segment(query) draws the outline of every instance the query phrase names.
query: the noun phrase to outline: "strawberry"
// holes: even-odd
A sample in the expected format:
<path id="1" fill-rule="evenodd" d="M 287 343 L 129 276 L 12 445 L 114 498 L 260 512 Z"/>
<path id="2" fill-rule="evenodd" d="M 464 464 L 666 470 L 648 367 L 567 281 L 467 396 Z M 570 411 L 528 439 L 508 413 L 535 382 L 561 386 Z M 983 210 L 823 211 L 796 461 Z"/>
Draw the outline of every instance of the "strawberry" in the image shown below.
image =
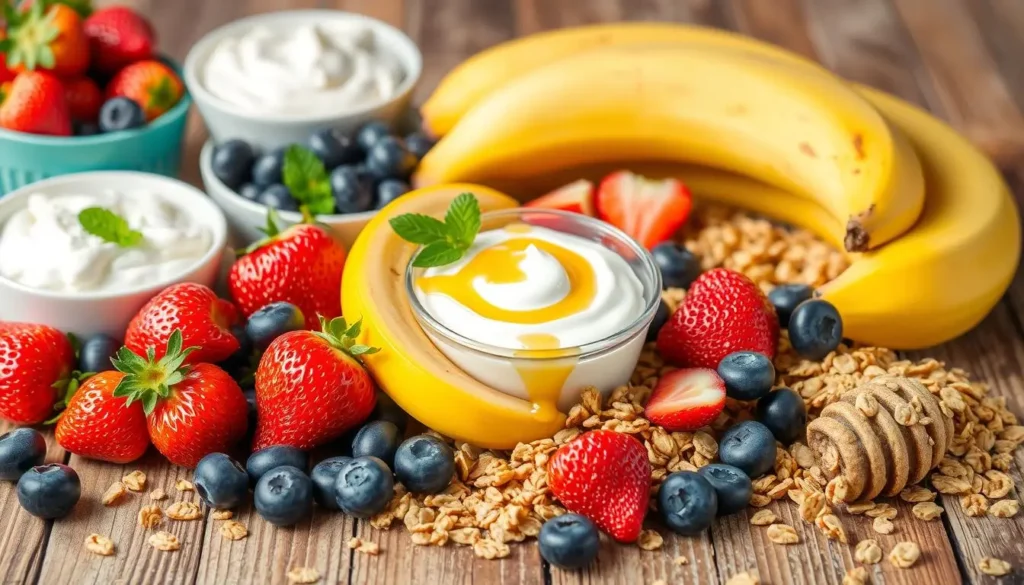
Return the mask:
<path id="1" fill-rule="evenodd" d="M 91 79 L 87 77 L 76 78 L 63 80 L 67 105 L 72 119 L 83 122 L 96 122 L 103 102 L 103 95 L 97 84 Z"/>
<path id="2" fill-rule="evenodd" d="M 117 73 L 107 86 L 107 98 L 122 96 L 127 97 L 138 103 L 143 108 L 147 121 L 151 121 L 165 113 L 180 101 L 184 93 L 184 85 L 176 73 L 166 65 L 154 59 L 132 63 Z"/>
<path id="3" fill-rule="evenodd" d="M 568 510 L 589 518 L 603 531 L 620 542 L 633 542 L 638 538 L 647 509 L 651 479 L 651 468 L 645 447 L 634 437 L 612 431 L 597 430 L 583 434 L 557 450 L 548 463 L 548 483 L 555 496 Z"/>
<path id="4" fill-rule="evenodd" d="M 105 371 L 88 378 L 70 397 L 66 408 L 60 416 L 55 431 L 56 440 L 63 449 L 80 456 L 120 464 L 131 462 L 141 457 L 150 445 L 145 414 L 141 402 L 125 405 L 125 400 L 114 396 L 114 391 L 126 375 L 116 371 Z"/>
<path id="5" fill-rule="evenodd" d="M 3 92 L 3 100 L 0 104 L 0 127 L 15 131 L 56 136 L 70 136 L 72 131 L 70 116 L 64 93 L 64 88 L 59 79 L 49 73 L 38 71 L 27 71 L 19 74 Z"/>
<path id="6" fill-rule="evenodd" d="M 225 360 L 240 348 L 240 343 L 230 330 L 238 321 L 237 309 L 228 301 L 219 299 L 211 289 L 203 285 L 194 283 L 180 283 L 166 288 L 151 299 L 130 322 L 125 337 L 125 346 L 136 354 L 145 355 L 148 350 L 154 349 L 157 358 L 161 357 L 171 335 L 177 330 L 183 331 L 185 344 L 200 348 L 187 355 L 187 363 L 218 362 Z"/>
<path id="7" fill-rule="evenodd" d="M 274 445 L 287 445 L 302 449 L 309 449 L 333 440 L 369 417 L 375 405 L 376 399 L 373 381 L 358 360 L 358 356 L 376 352 L 376 348 L 353 344 L 360 331 L 360 322 L 349 326 L 343 317 L 329 320 L 321 318 L 321 330 L 317 332 L 303 330 L 286 333 L 272 342 L 260 360 L 255 376 L 258 418 L 253 448 L 258 449 Z"/>
<path id="8" fill-rule="evenodd" d="M 229 293 L 246 317 L 269 303 L 283 301 L 296 305 L 305 316 L 307 329 L 316 329 L 319 325 L 319 316 L 332 319 L 341 315 L 340 287 L 346 252 L 323 228 L 309 223 L 301 223 L 279 232 L 276 222 L 276 216 L 272 210 L 268 215 L 267 238 L 253 245 L 231 267 L 228 277 Z"/>
<path id="9" fill-rule="evenodd" d="M 717 268 L 704 273 L 693 282 L 683 302 L 660 331 L 657 340 L 657 347 L 665 359 L 679 366 L 710 368 L 714 369 L 725 356 L 736 351 L 755 351 L 774 359 L 779 335 L 779 324 L 775 310 L 759 287 L 743 274 L 723 268 Z"/>
<path id="10" fill-rule="evenodd" d="M 594 205 L 594 184 L 585 179 L 580 179 L 533 200 L 525 204 L 525 207 L 533 207 L 547 209 L 552 209 L 584 214 L 592 217 L 596 215 Z"/>
<path id="11" fill-rule="evenodd" d="M 156 41 L 153 27 L 145 18 L 129 7 L 116 5 L 101 8 L 95 11 L 84 21 L 84 30 L 89 42 L 93 56 L 93 65 L 98 71 L 109 75 L 132 63 L 153 58 Z"/>
<path id="12" fill-rule="evenodd" d="M 29 425 L 41 423 L 52 415 L 55 402 L 62 396 L 70 381 L 75 363 L 75 355 L 70 341 L 63 333 L 49 326 L 23 323 L 0 322 L 0 417 L 16 424 Z"/>
<path id="13" fill-rule="evenodd" d="M 25 11 L 18 11 L 9 3 L 4 3 L 4 16 L 8 25 L 7 38 L 0 42 L 0 49 L 6 52 L 8 66 L 15 72 L 40 69 L 47 70 L 61 77 L 73 77 L 83 74 L 89 66 L 90 57 L 89 44 L 84 32 L 80 15 L 72 8 L 64 4 L 35 2 Z"/>
<path id="14" fill-rule="evenodd" d="M 715 370 L 704 368 L 686 368 L 671 372 L 660 378 L 645 408 L 645 415 L 648 420 L 670 431 L 695 431 L 711 423 L 724 409 L 726 393 L 724 383 Z"/>
<path id="15" fill-rule="evenodd" d="M 198 347 L 183 348 L 183 336 L 179 328 L 170 335 L 162 358 L 157 358 L 153 349 L 149 349 L 143 357 L 124 347 L 113 361 L 116 368 L 125 375 L 114 391 L 114 396 L 127 398 L 125 404 L 129 407 L 140 401 L 145 413 L 149 436 L 157 450 L 173 464 L 190 468 L 206 455 L 215 452 L 226 452 L 244 438 L 248 425 L 247 401 L 240 387 L 225 371 L 214 365 L 203 363 L 192 366 L 187 365 L 189 355 L 195 353 Z"/>
<path id="16" fill-rule="evenodd" d="M 622 230 L 648 249 L 671 238 L 688 218 L 692 207 L 692 197 L 688 188 L 676 179 L 650 180 L 627 171 L 620 171 L 607 176 L 599 185 L 596 197 L 597 216 Z"/>

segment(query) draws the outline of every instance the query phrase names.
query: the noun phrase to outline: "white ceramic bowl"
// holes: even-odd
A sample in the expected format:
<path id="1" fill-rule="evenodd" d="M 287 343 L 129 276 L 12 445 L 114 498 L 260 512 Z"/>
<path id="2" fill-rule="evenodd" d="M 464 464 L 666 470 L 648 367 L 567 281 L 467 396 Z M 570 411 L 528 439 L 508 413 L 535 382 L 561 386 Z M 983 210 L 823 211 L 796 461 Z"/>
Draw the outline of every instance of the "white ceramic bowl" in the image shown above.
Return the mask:
<path id="1" fill-rule="evenodd" d="M 235 138 L 245 140 L 260 150 L 265 151 L 295 143 L 304 143 L 314 131 L 330 128 L 350 134 L 367 121 L 377 119 L 394 123 L 407 109 L 413 90 L 422 73 L 422 55 L 413 41 L 401 31 L 381 21 L 358 14 L 334 10 L 300 10 L 268 13 L 245 18 L 232 22 L 209 33 L 193 46 L 184 61 L 184 76 L 190 92 L 215 142 L 219 143 Z M 202 83 L 200 74 L 215 46 L 223 39 L 243 34 L 257 24 L 274 28 L 283 28 L 315 22 L 359 22 L 373 30 L 381 44 L 396 57 L 405 71 L 406 77 L 390 100 L 372 107 L 351 110 L 339 115 L 256 115 L 237 111 L 237 108 L 207 91 Z"/>
<path id="2" fill-rule="evenodd" d="M 226 244 L 227 228 L 223 213 L 203 192 L 181 181 L 153 174 L 128 171 L 98 171 L 65 175 L 40 181 L 16 190 L 0 198 L 0 228 L 16 212 L 24 208 L 30 194 L 39 193 L 49 195 L 97 193 L 109 189 L 130 191 L 145 190 L 159 193 L 182 209 L 207 228 L 211 235 L 211 249 L 185 272 L 175 278 L 124 291 L 110 292 L 88 292 L 75 294 L 34 289 L 0 276 L 0 320 L 46 324 L 79 336 L 87 336 L 102 333 L 121 339 L 130 320 L 146 302 L 167 286 L 181 282 L 196 282 L 212 287 L 217 278 Z"/>

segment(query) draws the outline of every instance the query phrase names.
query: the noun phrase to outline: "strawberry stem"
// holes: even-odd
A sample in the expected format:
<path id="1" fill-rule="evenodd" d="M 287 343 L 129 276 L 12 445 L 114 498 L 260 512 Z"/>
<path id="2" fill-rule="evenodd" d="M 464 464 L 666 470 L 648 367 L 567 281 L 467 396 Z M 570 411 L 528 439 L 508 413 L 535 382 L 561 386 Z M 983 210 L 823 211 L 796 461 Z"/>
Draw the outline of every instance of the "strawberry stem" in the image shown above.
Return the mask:
<path id="1" fill-rule="evenodd" d="M 380 348 L 354 343 L 361 332 L 361 319 L 350 325 L 346 321 L 344 317 L 338 317 L 328 320 L 320 314 L 319 319 L 321 326 L 321 331 L 313 334 L 328 342 L 334 348 L 354 357 L 372 354 L 379 352 Z"/>
<path id="2" fill-rule="evenodd" d="M 155 357 L 155 348 L 148 347 L 145 358 L 123 346 L 112 361 L 116 369 L 124 373 L 124 377 L 115 389 L 113 395 L 127 398 L 126 406 L 137 400 L 142 402 L 144 410 L 147 415 L 152 412 L 160 399 L 169 397 L 174 386 L 182 381 L 189 371 L 191 366 L 183 365 L 187 356 L 200 348 L 196 347 L 183 348 L 183 337 L 180 329 L 176 329 L 168 340 L 165 355 L 157 361 Z"/>

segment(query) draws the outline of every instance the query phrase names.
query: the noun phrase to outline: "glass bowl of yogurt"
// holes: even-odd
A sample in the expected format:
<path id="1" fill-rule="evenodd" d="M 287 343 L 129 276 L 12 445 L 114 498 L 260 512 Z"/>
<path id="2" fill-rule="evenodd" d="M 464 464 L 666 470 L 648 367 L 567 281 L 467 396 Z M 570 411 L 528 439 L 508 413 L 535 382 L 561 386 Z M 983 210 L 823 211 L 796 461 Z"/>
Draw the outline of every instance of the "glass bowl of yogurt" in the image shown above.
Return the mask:
<path id="1" fill-rule="evenodd" d="M 0 320 L 47 324 L 82 337 L 102 333 L 121 339 L 134 314 L 161 289 L 178 282 L 196 282 L 212 287 L 219 273 L 227 240 L 226 221 L 221 211 L 203 192 L 183 182 L 154 174 L 125 171 L 101 171 L 66 175 L 33 183 L 0 198 Z M 119 217 L 130 232 L 118 231 L 123 237 L 105 239 L 88 230 L 81 214 L 85 209 L 102 209 Z"/>
<path id="2" fill-rule="evenodd" d="M 330 128 L 350 134 L 371 118 L 392 122 L 404 114 L 422 69 L 422 56 L 414 42 L 400 30 L 381 21 L 358 14 L 334 10 L 303 10 L 267 13 L 240 19 L 211 32 L 194 45 L 185 59 L 184 78 L 215 142 L 219 143 L 233 138 L 243 139 L 259 149 L 268 150 L 304 141 L 313 131 Z"/>
<path id="3" fill-rule="evenodd" d="M 594 386 L 604 394 L 628 382 L 660 302 L 661 276 L 649 253 L 620 230 L 595 218 L 567 212 L 520 208 L 483 214 L 480 232 L 466 256 L 451 265 L 422 269 L 408 265 L 405 276 L 406 291 L 420 326 L 435 345 L 456 365 L 486 385 L 533 403 L 536 414 L 567 412 L 585 387 Z"/>

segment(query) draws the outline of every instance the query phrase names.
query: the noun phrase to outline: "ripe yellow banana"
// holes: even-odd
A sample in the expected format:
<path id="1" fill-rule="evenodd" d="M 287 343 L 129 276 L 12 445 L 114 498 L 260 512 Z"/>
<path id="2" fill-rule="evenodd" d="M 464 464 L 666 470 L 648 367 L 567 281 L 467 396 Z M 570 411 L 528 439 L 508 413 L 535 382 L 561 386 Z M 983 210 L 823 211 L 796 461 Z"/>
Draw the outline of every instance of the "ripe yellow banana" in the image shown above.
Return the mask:
<path id="1" fill-rule="evenodd" d="M 794 66 L 744 50 L 673 45 L 623 45 L 576 54 L 518 77 L 474 106 L 422 161 L 415 179 L 418 187 L 457 181 L 486 182 L 551 172 L 560 168 L 592 163 L 661 160 L 695 163 L 745 175 L 816 201 L 846 226 L 841 236 L 848 250 L 859 251 L 880 246 L 908 230 L 920 213 L 925 190 L 919 162 L 906 140 L 843 81 L 822 70 Z"/>

